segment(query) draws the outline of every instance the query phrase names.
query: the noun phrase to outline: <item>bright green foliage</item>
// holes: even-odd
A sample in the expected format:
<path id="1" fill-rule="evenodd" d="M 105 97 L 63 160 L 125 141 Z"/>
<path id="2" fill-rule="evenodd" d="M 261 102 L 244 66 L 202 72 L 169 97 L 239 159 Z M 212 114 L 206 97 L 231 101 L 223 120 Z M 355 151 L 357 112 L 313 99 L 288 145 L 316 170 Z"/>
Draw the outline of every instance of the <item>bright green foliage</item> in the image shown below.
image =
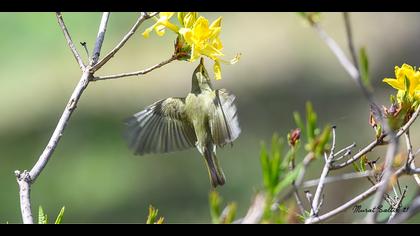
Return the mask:
<path id="1" fill-rule="evenodd" d="M 149 207 L 149 212 L 148 217 L 146 223 L 147 224 L 163 224 L 164 220 L 163 216 L 158 218 L 158 209 L 155 209 L 151 204 Z"/>
<path id="2" fill-rule="evenodd" d="M 44 212 L 42 206 L 39 206 L 38 219 L 38 224 L 46 224 L 48 223 L 47 216 Z"/>
<path id="3" fill-rule="evenodd" d="M 223 199 L 222 199 L 217 191 L 214 190 L 210 192 L 209 197 L 210 213 L 211 215 L 212 223 L 217 224 L 229 224 L 233 222 L 234 220 L 236 215 L 237 207 L 236 203 L 228 203 L 224 210 L 222 212 L 222 205 Z"/>
<path id="4" fill-rule="evenodd" d="M 331 125 L 325 125 L 321 132 L 320 128 L 318 127 L 317 120 L 317 115 L 315 112 L 311 103 L 307 101 L 306 106 L 306 119 L 307 120 L 303 121 L 301 115 L 297 112 L 293 113 L 294 120 L 297 126 L 301 131 L 301 136 L 306 139 L 302 140 L 304 144 L 306 151 L 315 153 L 317 157 L 318 156 L 323 154 L 327 148 L 328 143 L 331 135 Z"/>
<path id="5" fill-rule="evenodd" d="M 370 90 L 372 90 L 372 88 L 369 75 L 369 64 L 368 57 L 366 51 L 366 50 L 363 46 L 360 50 L 359 57 L 359 59 L 360 75 L 364 86 Z"/>
<path id="6" fill-rule="evenodd" d="M 38 224 L 48 224 L 48 218 L 47 213 L 46 215 L 42 207 L 43 206 L 39 206 L 38 217 Z M 65 209 L 65 206 L 63 206 L 60 211 L 55 221 L 55 224 L 61 224 Z"/>

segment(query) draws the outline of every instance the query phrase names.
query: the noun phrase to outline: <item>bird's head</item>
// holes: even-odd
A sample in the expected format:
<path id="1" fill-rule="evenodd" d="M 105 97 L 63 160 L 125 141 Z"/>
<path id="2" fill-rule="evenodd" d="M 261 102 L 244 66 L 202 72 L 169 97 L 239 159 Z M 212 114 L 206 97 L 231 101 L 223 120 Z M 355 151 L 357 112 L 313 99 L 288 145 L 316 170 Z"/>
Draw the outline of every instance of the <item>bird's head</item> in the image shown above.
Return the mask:
<path id="1" fill-rule="evenodd" d="M 192 78 L 192 88 L 191 92 L 196 94 L 200 93 L 204 90 L 212 90 L 212 88 L 210 78 L 206 69 L 204 65 L 204 60 L 205 59 L 201 58 L 200 63 L 194 71 Z"/>

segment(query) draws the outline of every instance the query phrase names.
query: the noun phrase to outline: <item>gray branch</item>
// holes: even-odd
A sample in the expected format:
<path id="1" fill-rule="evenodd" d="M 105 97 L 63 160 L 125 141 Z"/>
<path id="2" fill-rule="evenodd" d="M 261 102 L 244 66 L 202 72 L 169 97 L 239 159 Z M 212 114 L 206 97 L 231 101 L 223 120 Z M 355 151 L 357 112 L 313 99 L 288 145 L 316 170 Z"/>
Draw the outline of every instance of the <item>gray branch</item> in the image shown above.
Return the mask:
<path id="1" fill-rule="evenodd" d="M 67 42 L 69 47 L 71 50 L 73 54 L 73 55 L 78 63 L 81 70 L 83 71 L 85 68 L 85 66 L 82 60 L 80 55 L 77 50 L 73 42 L 66 26 L 63 20 L 62 16 L 60 12 L 57 12 L 56 15 L 58 22 L 62 30 Z"/>
<path id="2" fill-rule="evenodd" d="M 106 31 L 110 13 L 108 12 L 104 12 L 102 16 L 98 32 L 94 49 L 92 55 L 92 59 L 90 63 L 91 67 L 91 71 L 94 66 L 95 66 L 99 59 L 100 55 L 100 53 L 104 39 Z"/>
<path id="3" fill-rule="evenodd" d="M 129 31 L 116 46 L 114 49 L 113 49 L 95 65 L 92 69 L 93 71 L 97 71 L 114 56 L 125 44 L 134 34 L 142 23 L 147 19 L 149 18 L 147 14 L 145 13 L 140 13 L 140 15 L 135 23 Z"/>
<path id="4" fill-rule="evenodd" d="M 90 65 L 83 70 L 83 73 L 68 102 L 48 143 L 38 160 L 29 172 L 24 171 L 22 174 L 18 171 L 14 171 L 19 185 L 20 201 L 23 223 L 33 223 L 30 200 L 30 188 L 47 164 L 56 148 L 67 125 L 70 118 L 74 111 L 83 92 L 86 88 L 88 86 L 89 80 L 92 75 L 90 72 Z M 106 30 L 109 13 L 103 13 L 98 35 L 95 46 L 94 53 L 98 58 L 99 56 Z M 97 58 L 91 61 L 96 64 Z"/>
<path id="5" fill-rule="evenodd" d="M 122 78 L 126 77 L 130 77 L 135 76 L 144 75 L 152 71 L 170 63 L 175 60 L 176 60 L 176 56 L 172 56 L 172 57 L 153 66 L 149 68 L 142 70 L 133 72 L 117 74 L 113 75 L 103 76 L 92 77 L 92 81 L 105 80 Z"/>
<path id="6" fill-rule="evenodd" d="M 402 223 L 408 220 L 413 216 L 419 213 L 420 211 L 420 196 L 417 196 L 412 202 L 410 205 L 409 209 L 405 212 L 400 213 L 398 214 L 387 223 L 394 224 Z"/>
<path id="7" fill-rule="evenodd" d="M 336 182 L 340 181 L 357 179 L 362 178 L 369 177 L 374 175 L 374 172 L 372 171 L 364 171 L 366 172 L 362 172 L 346 173 L 341 175 L 335 176 L 330 176 L 325 178 L 324 180 L 324 184 Z M 304 182 L 302 186 L 305 188 L 316 186 L 320 183 L 320 179 L 315 179 L 313 180 L 309 180 L 305 182 Z"/>
<path id="8" fill-rule="evenodd" d="M 332 129 L 332 145 L 330 153 L 328 157 L 326 157 L 325 164 L 320 177 L 318 186 L 317 187 L 312 203 L 312 209 L 310 214 L 310 218 L 316 217 L 318 215 L 318 211 L 320 204 L 321 198 L 325 183 L 325 180 L 330 170 L 331 164 L 332 160 L 333 161 L 336 142 L 336 129 L 334 126 Z"/>

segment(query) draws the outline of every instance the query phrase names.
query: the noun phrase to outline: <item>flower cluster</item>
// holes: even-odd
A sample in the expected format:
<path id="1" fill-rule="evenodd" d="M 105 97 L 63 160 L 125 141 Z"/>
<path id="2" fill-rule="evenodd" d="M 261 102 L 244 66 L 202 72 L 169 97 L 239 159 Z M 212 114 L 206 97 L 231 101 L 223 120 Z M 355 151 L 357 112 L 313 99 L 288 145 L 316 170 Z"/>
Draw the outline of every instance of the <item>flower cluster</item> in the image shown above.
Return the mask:
<path id="1" fill-rule="evenodd" d="M 154 30 L 158 36 L 164 36 L 166 28 L 178 34 L 178 37 L 176 46 L 176 50 L 189 56 L 185 57 L 180 57 L 180 59 L 184 59 L 193 62 L 202 56 L 206 56 L 214 61 L 214 67 L 215 79 L 217 80 L 221 79 L 221 68 L 220 63 L 222 62 L 228 64 L 235 64 L 239 59 L 239 54 L 233 59 L 229 61 L 225 61 L 220 58 L 224 56 L 222 52 L 223 46 L 220 39 L 221 25 L 222 17 L 218 18 L 210 24 L 206 17 L 200 16 L 195 12 L 178 12 L 178 20 L 181 26 L 181 28 L 169 21 L 176 14 L 172 12 L 160 12 L 159 17 L 155 17 L 156 23 L 143 32 L 143 37 L 149 37 L 150 33 Z"/>
<path id="2" fill-rule="evenodd" d="M 399 103 L 407 102 L 412 103 L 420 99 L 420 71 L 407 64 L 403 64 L 401 67 L 395 66 L 395 78 L 384 78 L 383 82 L 387 83 L 394 88 L 398 90 L 397 99 Z"/>

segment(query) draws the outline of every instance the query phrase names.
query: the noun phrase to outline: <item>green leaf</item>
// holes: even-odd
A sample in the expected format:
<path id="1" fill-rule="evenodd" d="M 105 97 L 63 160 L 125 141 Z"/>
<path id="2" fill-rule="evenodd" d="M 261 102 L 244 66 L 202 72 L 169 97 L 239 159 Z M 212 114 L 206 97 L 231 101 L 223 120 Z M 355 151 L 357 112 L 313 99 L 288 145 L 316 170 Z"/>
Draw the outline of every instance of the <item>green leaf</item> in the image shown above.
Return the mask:
<path id="1" fill-rule="evenodd" d="M 316 132 L 315 132 L 316 130 L 317 116 L 313 109 L 312 103 L 308 101 L 306 104 L 306 113 L 307 120 L 306 124 L 307 140 L 308 143 L 312 142 L 314 140 Z"/>
<path id="2" fill-rule="evenodd" d="M 65 209 L 65 206 L 63 206 L 60 211 L 55 221 L 55 224 L 61 224 Z"/>
<path id="3" fill-rule="evenodd" d="M 210 213 L 213 224 L 220 224 L 221 207 L 221 203 L 222 201 L 218 192 L 213 190 L 213 191 L 210 192 L 209 197 Z"/>
<path id="4" fill-rule="evenodd" d="M 366 164 L 368 161 L 368 160 L 366 155 L 363 155 L 360 159 L 360 171 L 362 172 L 366 171 Z"/>
<path id="5" fill-rule="evenodd" d="M 300 128 L 302 133 L 306 132 L 305 131 L 305 126 L 303 122 L 299 112 L 295 111 L 294 113 L 293 111 L 293 115 L 294 121 L 298 128 Z"/>
<path id="6" fill-rule="evenodd" d="M 323 130 L 323 131 L 319 137 L 319 139 L 318 143 L 316 147 L 315 153 L 318 155 L 322 155 L 325 151 L 326 150 L 326 146 L 330 140 L 331 132 L 332 127 L 330 125 L 326 125 Z"/>
<path id="7" fill-rule="evenodd" d="M 158 215 L 158 209 L 156 209 L 151 205 L 149 205 L 149 212 L 148 217 L 146 223 L 147 224 L 162 224 L 164 220 L 164 218 L 163 217 L 159 217 L 159 219 L 157 219 Z"/>
<path id="8" fill-rule="evenodd" d="M 372 87 L 370 82 L 369 71 L 369 64 L 368 57 L 366 51 L 366 50 L 363 46 L 360 50 L 359 59 L 359 63 L 360 63 L 359 67 L 360 67 L 361 78 L 364 85 L 366 87 L 370 90 L 372 90 Z"/>
<path id="9" fill-rule="evenodd" d="M 237 207 L 236 203 L 229 203 L 226 207 L 224 211 L 225 211 L 225 213 L 222 222 L 224 224 L 231 224 L 234 220 L 236 216 L 237 208 Z"/>
<path id="10" fill-rule="evenodd" d="M 352 162 L 353 167 L 355 171 L 356 172 L 360 172 L 360 169 L 358 165 L 354 162 Z"/>
<path id="11" fill-rule="evenodd" d="M 277 185 L 274 192 L 275 195 L 279 194 L 284 188 L 289 186 L 295 181 L 298 176 L 300 172 L 302 167 L 303 167 L 303 163 L 299 163 L 291 172 L 287 173 L 287 174 Z"/>
<path id="12" fill-rule="evenodd" d="M 282 154 L 283 144 L 281 138 L 280 140 L 277 134 L 274 134 L 272 140 L 272 145 L 271 149 L 272 157 L 270 165 L 271 166 L 270 170 L 272 187 L 273 186 L 278 182 L 280 171 L 281 166 L 280 166 L 282 158 Z"/>
<path id="13" fill-rule="evenodd" d="M 270 190 L 272 185 L 271 184 L 271 179 L 272 179 L 269 156 L 268 156 L 265 144 L 263 142 L 261 145 L 261 149 L 260 158 L 262 170 L 263 179 L 264 187 L 268 190 Z"/>
<path id="14" fill-rule="evenodd" d="M 48 222 L 47 215 L 45 214 L 43 209 L 42 206 L 39 206 L 38 219 L 38 224 L 47 224 Z"/>

